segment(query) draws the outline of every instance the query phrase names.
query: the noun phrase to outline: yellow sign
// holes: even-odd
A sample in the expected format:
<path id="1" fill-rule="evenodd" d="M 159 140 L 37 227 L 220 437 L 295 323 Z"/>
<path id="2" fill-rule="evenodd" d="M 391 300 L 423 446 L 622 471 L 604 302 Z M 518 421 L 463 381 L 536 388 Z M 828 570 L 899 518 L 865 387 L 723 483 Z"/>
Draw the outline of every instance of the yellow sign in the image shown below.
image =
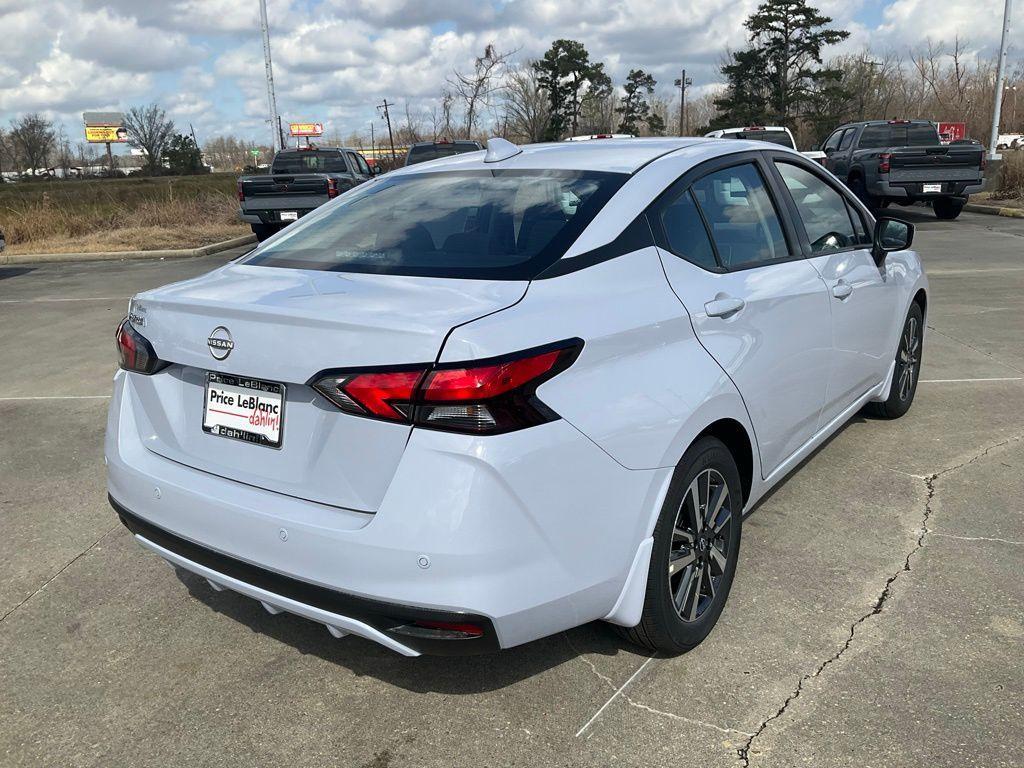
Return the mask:
<path id="1" fill-rule="evenodd" d="M 290 123 L 290 135 L 295 137 L 304 136 L 321 136 L 323 133 L 323 123 Z"/>
<path id="2" fill-rule="evenodd" d="M 85 128 L 85 137 L 87 142 L 94 143 L 122 143 L 127 142 L 127 131 L 124 127 L 116 126 L 91 126 L 87 125 Z"/>

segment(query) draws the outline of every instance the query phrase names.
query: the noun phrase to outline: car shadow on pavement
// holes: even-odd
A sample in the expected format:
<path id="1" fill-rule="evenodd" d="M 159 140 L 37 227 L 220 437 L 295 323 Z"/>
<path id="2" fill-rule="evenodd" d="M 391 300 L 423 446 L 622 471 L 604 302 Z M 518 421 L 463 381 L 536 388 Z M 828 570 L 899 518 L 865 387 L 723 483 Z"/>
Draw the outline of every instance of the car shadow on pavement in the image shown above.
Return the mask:
<path id="1" fill-rule="evenodd" d="M 351 634 L 336 640 L 322 624 L 286 613 L 270 615 L 254 600 L 229 590 L 217 592 L 203 578 L 183 569 L 175 568 L 176 575 L 193 597 L 214 611 L 305 654 L 310 654 L 348 669 L 357 675 L 372 677 L 409 691 L 418 693 L 475 694 L 502 689 L 573 660 L 583 654 L 647 656 L 647 652 L 619 637 L 609 625 L 596 622 L 513 648 L 490 654 L 470 656 L 425 656 L 409 658 Z"/>
<path id="2" fill-rule="evenodd" d="M 0 280 L 8 278 L 17 277 L 32 272 L 35 268 L 27 267 L 0 267 Z"/>

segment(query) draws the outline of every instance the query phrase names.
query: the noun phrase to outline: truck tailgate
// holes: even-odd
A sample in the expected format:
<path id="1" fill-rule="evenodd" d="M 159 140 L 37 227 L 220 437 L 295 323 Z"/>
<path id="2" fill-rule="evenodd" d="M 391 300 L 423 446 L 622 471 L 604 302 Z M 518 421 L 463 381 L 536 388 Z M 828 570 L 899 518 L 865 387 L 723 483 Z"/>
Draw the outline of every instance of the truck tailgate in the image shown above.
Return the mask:
<path id="1" fill-rule="evenodd" d="M 980 147 L 966 146 L 921 146 L 896 149 L 891 153 L 889 182 L 942 181 L 956 181 L 980 179 L 982 175 L 982 157 L 983 151 Z"/>

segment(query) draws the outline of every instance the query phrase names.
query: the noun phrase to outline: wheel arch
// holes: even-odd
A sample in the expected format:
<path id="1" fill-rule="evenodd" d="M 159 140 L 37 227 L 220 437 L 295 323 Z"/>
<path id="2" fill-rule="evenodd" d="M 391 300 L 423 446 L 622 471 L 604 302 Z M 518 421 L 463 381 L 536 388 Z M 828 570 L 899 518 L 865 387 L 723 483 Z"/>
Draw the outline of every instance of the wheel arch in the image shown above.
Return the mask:
<path id="1" fill-rule="evenodd" d="M 754 452 L 752 440 L 745 427 L 737 420 L 730 418 L 722 418 L 710 424 L 696 436 L 693 442 L 705 436 L 711 436 L 721 441 L 733 456 L 739 471 L 744 505 L 750 499 L 754 475 Z"/>
<path id="2" fill-rule="evenodd" d="M 918 305 L 921 309 L 923 321 L 926 322 L 927 318 L 927 293 L 924 287 L 920 287 L 913 297 L 912 302 Z"/>

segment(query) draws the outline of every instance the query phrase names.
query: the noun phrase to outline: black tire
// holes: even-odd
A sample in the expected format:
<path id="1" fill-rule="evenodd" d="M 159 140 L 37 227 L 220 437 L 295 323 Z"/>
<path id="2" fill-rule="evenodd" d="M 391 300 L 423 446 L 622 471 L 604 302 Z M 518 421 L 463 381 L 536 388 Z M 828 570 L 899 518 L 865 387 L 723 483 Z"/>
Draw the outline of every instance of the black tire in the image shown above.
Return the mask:
<path id="1" fill-rule="evenodd" d="M 917 387 L 923 350 L 923 315 L 920 307 L 916 302 L 911 304 L 900 338 L 896 355 L 896 363 L 888 399 L 883 402 L 869 403 L 866 407 L 867 412 L 880 418 L 893 419 L 903 416 L 911 407 Z"/>
<path id="2" fill-rule="evenodd" d="M 711 436 L 694 442 L 678 464 L 654 532 L 654 540 L 641 622 L 635 627 L 621 630 L 624 636 L 635 643 L 666 654 L 678 654 L 692 649 L 705 639 L 717 622 L 727 600 L 735 574 L 741 535 L 743 500 L 739 473 L 732 455 L 722 442 Z M 700 503 L 713 507 L 723 489 L 726 494 L 714 516 L 703 527 L 693 514 L 693 488 L 695 484 Z M 676 608 L 682 594 L 682 608 Z M 677 566 L 688 561 L 684 568 Z M 712 508 L 706 516 L 716 511 Z"/>
<path id="3" fill-rule="evenodd" d="M 868 192 L 864 179 L 860 175 L 849 178 L 847 185 L 854 194 L 872 213 L 881 207 L 881 200 Z"/>
<path id="4" fill-rule="evenodd" d="M 937 198 L 933 200 L 932 207 L 937 218 L 941 220 L 954 220 L 960 215 L 964 208 L 965 202 L 954 198 Z"/>
<path id="5" fill-rule="evenodd" d="M 258 242 L 262 242 L 278 232 L 282 228 L 277 225 L 271 224 L 251 224 L 251 228 L 256 237 Z"/>

